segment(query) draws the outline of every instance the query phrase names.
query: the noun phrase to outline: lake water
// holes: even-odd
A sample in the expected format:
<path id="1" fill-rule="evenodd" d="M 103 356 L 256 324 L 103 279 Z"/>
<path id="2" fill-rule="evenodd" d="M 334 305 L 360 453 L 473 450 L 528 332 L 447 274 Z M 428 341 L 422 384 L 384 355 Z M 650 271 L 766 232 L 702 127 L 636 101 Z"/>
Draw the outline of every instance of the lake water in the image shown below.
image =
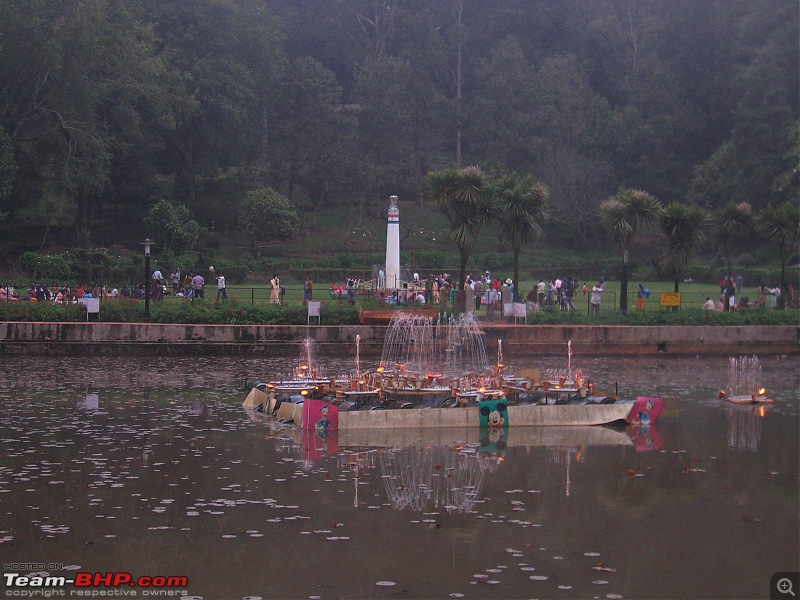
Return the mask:
<path id="1" fill-rule="evenodd" d="M 347 448 L 335 438 L 305 446 L 298 432 L 279 430 L 241 410 L 244 379 L 265 378 L 289 368 L 278 360 L 218 358 L 3 358 L 0 368 L 0 550 L 5 572 L 44 572 L 73 578 L 77 572 L 129 572 L 134 576 L 186 576 L 180 594 L 209 598 L 767 598 L 772 573 L 800 569 L 798 366 L 797 357 L 761 357 L 763 383 L 776 403 L 766 406 L 734 406 L 716 398 L 730 371 L 728 358 L 579 358 L 572 362 L 608 390 L 617 385 L 621 396 L 661 396 L 667 404 L 655 431 L 633 441 L 627 431 L 604 428 L 511 432 L 504 444 L 481 444 L 472 431 L 453 431 L 443 438 L 409 445 L 407 440 L 378 437 Z M 514 367 L 564 367 L 564 360 L 531 358 L 510 360 Z M 126 587 L 100 590 L 141 597 L 146 593 L 174 591 Z M 343 360 L 320 359 L 330 372 L 350 368 Z"/>

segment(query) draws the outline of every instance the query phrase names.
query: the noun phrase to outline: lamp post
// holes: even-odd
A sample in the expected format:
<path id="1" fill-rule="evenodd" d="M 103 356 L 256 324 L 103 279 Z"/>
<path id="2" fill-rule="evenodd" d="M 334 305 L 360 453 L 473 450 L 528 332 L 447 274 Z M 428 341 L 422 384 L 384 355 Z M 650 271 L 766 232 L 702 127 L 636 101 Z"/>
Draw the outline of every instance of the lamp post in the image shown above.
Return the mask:
<path id="1" fill-rule="evenodd" d="M 145 276 L 144 280 L 145 284 L 145 294 L 144 298 L 145 302 L 145 320 L 149 322 L 150 316 L 150 287 L 149 283 L 150 277 L 150 250 L 151 242 L 149 238 L 146 238 L 143 244 L 144 246 L 144 252 L 145 260 L 144 264 Z"/>

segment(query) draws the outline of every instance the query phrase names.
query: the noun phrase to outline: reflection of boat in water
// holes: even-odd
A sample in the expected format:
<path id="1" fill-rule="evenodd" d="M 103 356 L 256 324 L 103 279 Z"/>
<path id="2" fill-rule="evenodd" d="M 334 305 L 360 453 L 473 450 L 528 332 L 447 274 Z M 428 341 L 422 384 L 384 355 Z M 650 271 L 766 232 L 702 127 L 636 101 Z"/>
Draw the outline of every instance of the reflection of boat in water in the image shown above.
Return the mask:
<path id="1" fill-rule="evenodd" d="M 730 366 L 728 376 L 727 388 L 720 391 L 719 397 L 733 404 L 754 404 L 773 403 L 772 399 L 768 397 L 765 387 L 760 387 L 761 373 L 761 365 L 757 356 L 730 357 Z"/>
<path id="2" fill-rule="evenodd" d="M 364 449 L 385 449 L 409 447 L 421 448 L 443 446 L 456 450 L 472 447 L 473 451 L 498 453 L 514 447 L 584 448 L 594 446 L 631 446 L 640 452 L 660 449 L 663 444 L 663 438 L 655 426 L 601 427 L 520 427 L 507 429 L 487 427 L 479 428 L 422 428 L 418 429 L 344 430 L 311 431 L 275 423 L 271 420 L 250 413 L 255 423 L 261 421 L 270 428 L 275 436 L 288 440 L 302 448 L 306 457 L 320 457 L 344 451 Z"/>
<path id="3" fill-rule="evenodd" d="M 273 421 L 264 419 L 265 424 L 273 430 L 278 450 L 300 454 L 308 468 L 316 459 L 335 458 L 339 468 L 352 474 L 354 487 L 354 505 L 359 507 L 359 482 L 366 470 L 379 470 L 389 501 L 394 508 L 422 511 L 429 507 L 439 508 L 450 512 L 466 512 L 476 508 L 487 475 L 497 470 L 507 459 L 509 449 L 517 447 L 547 449 L 547 462 L 567 463 L 567 496 L 570 484 L 569 463 L 573 460 L 583 464 L 591 447 L 632 447 L 639 451 L 659 449 L 664 442 L 655 427 L 630 427 L 626 429 L 599 427 L 472 428 L 422 429 L 311 431 L 276 426 Z"/>
<path id="4" fill-rule="evenodd" d="M 579 426 L 577 427 L 516 427 L 505 430 L 492 428 L 442 428 L 363 430 L 364 429 L 339 430 L 336 436 L 338 448 L 361 447 L 378 447 L 385 448 L 409 446 L 421 447 L 434 446 L 487 445 L 486 440 L 498 435 L 503 447 L 555 446 L 560 447 L 603 446 L 635 446 L 639 451 L 660 448 L 663 441 L 656 427 L 645 428 L 633 426 L 626 428 Z"/>

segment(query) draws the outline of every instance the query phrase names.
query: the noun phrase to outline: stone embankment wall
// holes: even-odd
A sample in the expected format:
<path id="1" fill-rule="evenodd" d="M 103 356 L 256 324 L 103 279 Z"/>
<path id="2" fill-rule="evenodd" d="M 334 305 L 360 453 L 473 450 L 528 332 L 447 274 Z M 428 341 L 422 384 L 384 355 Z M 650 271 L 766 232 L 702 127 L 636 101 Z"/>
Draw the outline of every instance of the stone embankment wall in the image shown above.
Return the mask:
<path id="1" fill-rule="evenodd" d="M 138 354 L 170 355 L 201 354 L 258 354 L 266 356 L 294 356 L 303 339 L 310 337 L 315 340 L 318 351 L 324 354 L 346 356 L 355 354 L 356 336 L 360 336 L 359 352 L 364 356 L 380 356 L 387 325 L 330 326 L 252 325 L 194 325 L 190 324 L 2 322 L 0 326 L 0 355 L 61 355 L 84 354 L 115 355 Z M 513 355 L 537 354 L 564 354 L 567 342 L 571 340 L 573 355 L 744 354 L 800 354 L 800 327 L 789 326 L 549 326 L 492 324 L 482 324 L 488 351 L 495 352 L 501 339 L 504 354 Z"/>

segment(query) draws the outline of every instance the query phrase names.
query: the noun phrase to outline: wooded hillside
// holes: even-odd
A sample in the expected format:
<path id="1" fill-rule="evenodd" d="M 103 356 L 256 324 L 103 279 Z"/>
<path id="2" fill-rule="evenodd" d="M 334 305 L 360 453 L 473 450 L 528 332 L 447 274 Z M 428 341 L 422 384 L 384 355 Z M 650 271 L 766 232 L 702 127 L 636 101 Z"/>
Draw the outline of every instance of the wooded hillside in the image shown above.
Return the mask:
<path id="1" fill-rule="evenodd" d="M 745 201 L 759 211 L 769 203 L 798 202 L 800 54 L 797 1 L 791 0 L 240 0 L 74 0 L 10 0 L 0 4 L 0 229 L 4 249 L 35 250 L 55 241 L 67 245 L 137 245 L 147 233 L 143 219 L 160 199 L 185 208 L 204 230 L 239 230 L 238 211 L 248 192 L 272 187 L 300 211 L 314 212 L 333 206 L 360 205 L 375 218 L 384 218 L 389 194 L 425 203 L 427 172 L 454 166 L 478 165 L 488 174 L 530 173 L 550 188 L 553 223 L 567 224 L 585 244 L 597 229 L 599 205 L 620 188 L 644 189 L 662 202 L 693 202 L 708 210 Z"/>

